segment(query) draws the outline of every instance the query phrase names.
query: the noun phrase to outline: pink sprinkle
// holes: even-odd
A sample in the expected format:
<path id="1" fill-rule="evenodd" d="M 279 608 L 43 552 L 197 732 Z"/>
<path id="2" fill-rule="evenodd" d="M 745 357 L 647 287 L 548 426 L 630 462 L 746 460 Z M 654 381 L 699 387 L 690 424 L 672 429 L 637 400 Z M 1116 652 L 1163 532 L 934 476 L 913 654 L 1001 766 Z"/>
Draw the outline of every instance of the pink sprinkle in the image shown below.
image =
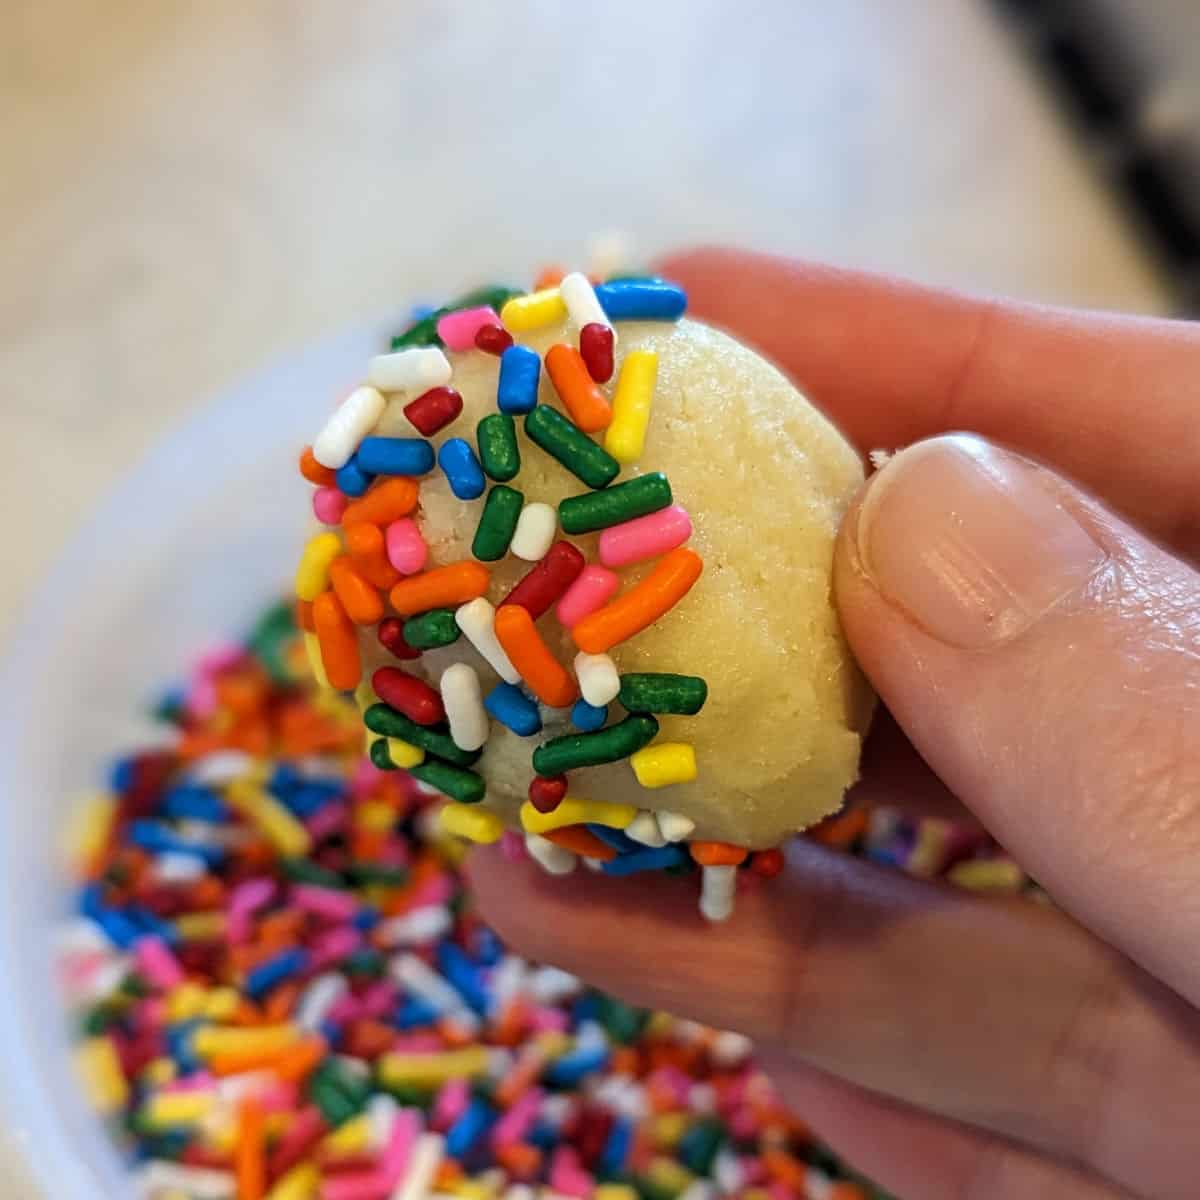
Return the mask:
<path id="1" fill-rule="evenodd" d="M 204 1091 L 216 1086 L 217 1081 L 215 1076 L 206 1071 L 200 1071 L 189 1075 L 180 1077 L 163 1086 L 162 1091 L 176 1094 L 181 1093 L 189 1093 L 197 1091 Z"/>
<path id="2" fill-rule="evenodd" d="M 190 715 L 202 720 L 208 719 L 215 715 L 219 706 L 215 681 L 210 677 L 197 677 L 187 697 L 187 708 Z"/>
<path id="3" fill-rule="evenodd" d="M 672 505 L 664 509 L 602 530 L 598 542 L 599 558 L 608 567 L 619 567 L 659 556 L 683 544 L 692 535 L 693 525 L 687 512 L 681 505 Z"/>
<path id="4" fill-rule="evenodd" d="M 333 526 L 340 524 L 349 501 L 348 497 L 336 488 L 332 487 L 319 487 L 314 491 L 312 500 L 314 514 L 319 521 L 326 525 Z"/>
<path id="5" fill-rule="evenodd" d="M 590 614 L 603 606 L 615 593 L 619 586 L 619 578 L 615 573 L 602 566 L 592 564 L 585 567 L 567 590 L 557 605 L 556 612 L 559 621 L 567 628 L 572 628 Z"/>
<path id="6" fill-rule="evenodd" d="M 318 937 L 313 943 L 311 949 L 310 970 L 314 972 L 320 971 L 339 962 L 357 949 L 362 940 L 361 932 L 350 926 L 342 926 L 334 929 Z"/>
<path id="7" fill-rule="evenodd" d="M 351 792 L 357 798 L 372 793 L 384 779 L 389 777 L 393 773 L 381 771 L 372 764 L 369 759 L 363 758 L 356 765 L 351 782 Z"/>
<path id="8" fill-rule="evenodd" d="M 309 912 L 337 921 L 349 920 L 357 914 L 359 905 L 353 895 L 333 889 L 309 884 L 294 884 L 290 891 L 291 900 L 297 906 Z"/>
<path id="9" fill-rule="evenodd" d="M 475 336 L 478 330 L 483 326 L 500 324 L 499 317 L 490 306 L 457 311 L 441 317 L 437 323 L 437 333 L 447 348 L 453 351 L 463 351 L 473 349 Z"/>
<path id="10" fill-rule="evenodd" d="M 343 992 L 329 1009 L 325 1018 L 337 1026 L 359 1018 L 361 1014 L 361 1005 L 358 998 L 349 992 Z"/>
<path id="11" fill-rule="evenodd" d="M 465 1078 L 451 1079 L 444 1084 L 437 1094 L 431 1116 L 431 1127 L 440 1132 L 447 1131 L 466 1110 L 470 1102 L 470 1086 Z"/>
<path id="12" fill-rule="evenodd" d="M 577 1153 L 571 1146 L 559 1145 L 552 1155 L 548 1180 L 551 1188 L 560 1193 L 585 1200 L 592 1195 L 595 1185 L 595 1178 L 582 1167 Z"/>
<path id="13" fill-rule="evenodd" d="M 265 1111 L 276 1113 L 294 1113 L 297 1107 L 299 1096 L 297 1085 L 293 1082 L 281 1080 L 274 1080 L 256 1089 L 256 1097 Z"/>
<path id="14" fill-rule="evenodd" d="M 388 1141 L 380 1154 L 379 1163 L 380 1170 L 393 1186 L 399 1180 L 406 1168 L 414 1145 L 422 1129 L 422 1118 L 418 1109 L 406 1108 L 399 1111 L 394 1118 Z"/>
<path id="15" fill-rule="evenodd" d="M 348 1171 L 335 1174 L 326 1174 L 320 1185 L 320 1200 L 385 1200 L 391 1190 L 391 1185 L 381 1170 L 372 1169 L 365 1171 Z"/>
<path id="16" fill-rule="evenodd" d="M 541 1089 L 533 1088 L 521 1095 L 496 1123 L 490 1135 L 492 1145 L 497 1148 L 512 1144 L 522 1139 L 535 1122 L 543 1100 L 544 1094 Z"/>
<path id="17" fill-rule="evenodd" d="M 523 840 L 520 835 L 510 830 L 506 830 L 502 835 L 500 842 L 500 850 L 508 862 L 519 862 L 525 860 L 528 856 Z"/>
<path id="18" fill-rule="evenodd" d="M 756 1186 L 762 1184 L 766 1178 L 766 1169 L 761 1159 L 753 1155 L 743 1155 L 739 1159 L 741 1182 L 742 1186 Z"/>
<path id="19" fill-rule="evenodd" d="M 416 1033 L 398 1036 L 391 1047 L 392 1052 L 399 1054 L 439 1054 L 445 1051 L 445 1045 L 440 1037 L 435 1034 L 427 1034 Z"/>
<path id="20" fill-rule="evenodd" d="M 166 1002 L 164 997 L 144 997 L 136 1005 L 133 1011 L 133 1023 L 137 1028 L 155 1030 L 165 1023 Z"/>
<path id="21" fill-rule="evenodd" d="M 423 569 L 427 560 L 428 548 L 416 522 L 412 519 L 405 517 L 394 522 L 386 529 L 386 545 L 389 562 L 398 571 L 405 575 L 415 574 Z"/>
<path id="22" fill-rule="evenodd" d="M 750 1138 L 754 1137 L 758 1130 L 758 1121 L 753 1109 L 744 1105 L 736 1110 L 727 1117 L 726 1122 L 731 1133 L 736 1139 Z"/>
<path id="23" fill-rule="evenodd" d="M 647 1079 L 647 1085 L 652 1087 L 665 1089 L 670 1092 L 677 1106 L 683 1108 L 686 1104 L 691 1085 L 691 1078 L 677 1068 L 670 1066 L 663 1066 L 654 1070 Z"/>
<path id="24" fill-rule="evenodd" d="M 568 1014 L 561 1010 L 545 1007 L 535 1007 L 530 1014 L 529 1023 L 535 1032 L 565 1032 L 568 1027 Z"/>
<path id="25" fill-rule="evenodd" d="M 361 1007 L 363 1018 L 380 1018 L 390 1013 L 397 1005 L 399 998 L 396 986 L 388 980 L 380 980 L 367 988 L 361 995 Z"/>
<path id="26" fill-rule="evenodd" d="M 248 940 L 251 933 L 251 919 L 254 913 L 270 902 L 275 895 L 275 881 L 265 877 L 256 877 L 240 884 L 231 892 L 227 905 L 227 918 L 226 935 L 233 944 L 239 944 Z"/>
<path id="27" fill-rule="evenodd" d="M 429 878 L 409 897 L 410 907 L 414 908 L 440 905 L 448 902 L 454 894 L 455 886 L 450 877 L 445 875 L 440 875 Z"/>
<path id="28" fill-rule="evenodd" d="M 775 1180 L 767 1185 L 767 1192 L 772 1200 L 794 1200 L 795 1194 L 791 1187 L 779 1180 Z"/>
<path id="29" fill-rule="evenodd" d="M 236 643 L 225 643 L 214 647 L 201 656 L 196 664 L 195 674 L 205 677 L 210 677 L 229 671 L 242 662 L 245 656 L 245 649 Z"/>
<path id="30" fill-rule="evenodd" d="M 336 800 L 323 806 L 304 821 L 304 825 L 313 839 L 318 842 L 343 829 L 346 823 L 347 811 L 345 804 Z"/>

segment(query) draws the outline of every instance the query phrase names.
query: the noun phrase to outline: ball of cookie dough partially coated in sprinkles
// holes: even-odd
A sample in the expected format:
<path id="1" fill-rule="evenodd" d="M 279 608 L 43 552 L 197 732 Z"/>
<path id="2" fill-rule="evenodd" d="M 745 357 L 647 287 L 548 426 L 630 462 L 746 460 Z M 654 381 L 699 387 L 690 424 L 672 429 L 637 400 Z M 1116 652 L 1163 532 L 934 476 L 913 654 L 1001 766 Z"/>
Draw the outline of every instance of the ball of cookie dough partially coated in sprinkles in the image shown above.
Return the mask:
<path id="1" fill-rule="evenodd" d="M 739 871 L 777 872 L 779 843 L 835 811 L 855 778 L 873 699 L 847 650 L 831 600 L 831 566 L 836 529 L 864 473 L 857 453 L 777 369 L 731 337 L 684 317 L 686 296 L 670 282 L 643 276 L 594 281 L 574 272 L 530 292 L 489 285 L 417 321 L 379 355 L 301 457 L 301 471 L 316 488 L 313 513 L 327 528 L 308 542 L 297 575 L 298 608 L 314 673 L 327 686 L 356 692 L 374 765 L 404 771 L 445 796 L 444 828 L 481 843 L 499 840 L 562 875 L 580 862 L 614 876 L 648 870 L 699 871 L 702 912 L 714 921 L 730 915 Z"/>

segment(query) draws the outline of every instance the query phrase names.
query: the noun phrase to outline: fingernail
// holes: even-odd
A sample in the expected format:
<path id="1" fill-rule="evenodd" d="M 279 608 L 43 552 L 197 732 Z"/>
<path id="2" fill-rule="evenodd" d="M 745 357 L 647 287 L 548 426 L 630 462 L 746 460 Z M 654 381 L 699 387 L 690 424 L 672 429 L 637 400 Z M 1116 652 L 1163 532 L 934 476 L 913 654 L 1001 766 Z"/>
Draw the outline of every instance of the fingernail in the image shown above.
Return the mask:
<path id="1" fill-rule="evenodd" d="M 1107 555 L 1058 499 L 1047 477 L 1028 463 L 975 437 L 947 436 L 920 443 L 900 453 L 877 475 L 860 509 L 856 542 L 863 567 L 881 593 L 934 637 L 961 648 L 990 647 L 1014 638 L 1087 581 Z"/>

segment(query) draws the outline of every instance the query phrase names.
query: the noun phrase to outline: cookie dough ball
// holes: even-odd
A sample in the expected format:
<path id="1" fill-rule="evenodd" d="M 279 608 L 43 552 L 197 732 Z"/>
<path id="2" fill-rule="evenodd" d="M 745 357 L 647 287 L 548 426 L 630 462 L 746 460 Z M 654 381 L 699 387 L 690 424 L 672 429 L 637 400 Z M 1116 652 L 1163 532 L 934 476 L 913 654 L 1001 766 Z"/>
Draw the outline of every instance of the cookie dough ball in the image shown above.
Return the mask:
<path id="1" fill-rule="evenodd" d="M 638 348 L 657 352 L 658 376 L 644 454 L 618 481 L 660 470 L 694 524 L 690 545 L 704 560 L 704 572 L 685 598 L 655 624 L 609 651 L 620 672 L 669 672 L 703 677 L 709 686 L 707 704 L 694 716 L 662 716 L 659 740 L 693 745 L 699 773 L 694 781 L 651 790 L 640 786 L 627 760 L 570 773 L 570 796 L 680 814 L 695 822 L 693 838 L 766 849 L 835 811 L 854 780 L 873 700 L 844 643 L 830 592 L 835 531 L 863 475 L 859 457 L 838 432 L 775 367 L 728 336 L 693 320 L 674 322 L 617 322 L 616 378 L 625 355 Z M 572 731 L 569 710 L 544 709 L 542 733 L 523 739 L 495 721 L 477 770 L 487 782 L 486 801 L 515 830 L 533 773 L 530 756 L 540 742 Z M 421 479 L 418 522 L 429 547 L 429 565 L 468 560 L 483 501 L 457 500 L 440 470 Z M 496 410 L 499 359 L 476 350 L 448 354 L 463 414 L 432 440 L 439 446 L 452 436 L 473 442 L 477 422 Z M 526 499 L 553 505 L 588 488 L 525 436 L 517 418 L 522 467 L 512 484 Z M 372 636 L 367 671 L 386 662 L 423 675 L 436 687 L 445 667 L 461 659 L 479 670 L 485 695 L 498 679 L 465 639 L 405 664 L 388 659 Z M 509 555 L 491 566 L 490 600 L 497 605 L 532 565 Z M 393 393 L 374 433 L 396 437 L 417 436 L 402 410 L 416 393 Z M 578 649 L 551 609 L 537 627 L 560 662 L 570 668 Z M 556 342 L 578 343 L 578 330 L 565 323 L 517 338 L 542 355 Z M 572 539 L 590 562 L 598 562 L 597 534 Z M 562 408 L 543 368 L 538 402 Z M 654 566 L 649 563 L 619 570 L 624 590 Z M 609 722 L 623 716 L 614 702 Z"/>

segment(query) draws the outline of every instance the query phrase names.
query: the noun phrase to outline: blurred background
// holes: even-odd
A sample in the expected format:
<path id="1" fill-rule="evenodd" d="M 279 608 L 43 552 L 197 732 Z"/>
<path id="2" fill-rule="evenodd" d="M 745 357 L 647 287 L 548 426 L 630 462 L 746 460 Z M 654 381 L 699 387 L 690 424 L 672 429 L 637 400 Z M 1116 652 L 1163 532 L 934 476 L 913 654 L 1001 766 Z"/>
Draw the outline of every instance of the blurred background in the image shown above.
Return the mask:
<path id="1" fill-rule="evenodd" d="M 348 325 L 367 323 L 489 276 L 525 279 L 544 261 L 581 262 L 590 233 L 623 230 L 642 259 L 669 246 L 715 239 L 1050 301 L 1151 312 L 1190 309 L 1200 291 L 1194 203 L 1196 114 L 1185 51 L 1200 44 L 1200 12 L 1193 0 L 1006 0 L 743 0 L 612 0 L 602 6 L 468 0 L 207 0 L 201 5 L 162 0 L 6 0 L 0 50 L 0 374 L 10 450 L 0 489 L 11 519 L 0 587 L 0 629 L 13 614 L 22 594 L 108 485 L 168 427 L 250 368 Z"/>

